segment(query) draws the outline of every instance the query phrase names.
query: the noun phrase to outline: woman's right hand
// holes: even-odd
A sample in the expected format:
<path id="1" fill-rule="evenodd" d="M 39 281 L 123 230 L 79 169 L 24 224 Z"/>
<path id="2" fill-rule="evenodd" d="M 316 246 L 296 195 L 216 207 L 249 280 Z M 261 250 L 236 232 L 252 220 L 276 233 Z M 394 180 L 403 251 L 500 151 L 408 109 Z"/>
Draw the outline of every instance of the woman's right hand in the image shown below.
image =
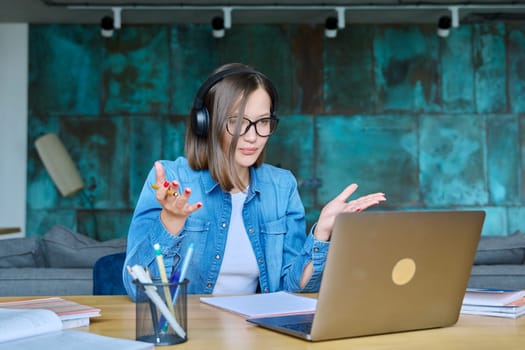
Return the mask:
<path id="1" fill-rule="evenodd" d="M 374 193 L 348 201 L 351 195 L 355 192 L 358 187 L 357 184 L 351 184 L 344 189 L 341 193 L 323 207 L 317 224 L 315 229 L 314 236 L 321 241 L 327 241 L 330 239 L 336 216 L 341 213 L 346 212 L 360 212 L 370 207 L 378 204 L 386 200 L 385 194 L 381 192 Z"/>
<path id="2" fill-rule="evenodd" d="M 156 197 L 159 203 L 162 207 L 160 218 L 167 231 L 176 236 L 181 231 L 188 216 L 202 207 L 202 203 L 198 202 L 192 204 L 188 203 L 191 192 L 191 188 L 185 188 L 183 192 L 179 194 L 179 184 L 177 180 L 168 181 L 166 178 L 165 171 L 162 165 L 158 160 L 154 163 L 156 175 Z"/>

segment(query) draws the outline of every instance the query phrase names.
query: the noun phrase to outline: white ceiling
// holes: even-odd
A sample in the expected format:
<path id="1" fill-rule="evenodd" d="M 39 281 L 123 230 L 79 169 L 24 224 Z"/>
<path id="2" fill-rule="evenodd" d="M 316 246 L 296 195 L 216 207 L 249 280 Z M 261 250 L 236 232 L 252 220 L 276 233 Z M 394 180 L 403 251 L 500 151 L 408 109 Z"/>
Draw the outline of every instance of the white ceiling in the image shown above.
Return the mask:
<path id="1" fill-rule="evenodd" d="M 55 23 L 99 23 L 102 16 L 112 13 L 110 6 L 122 6 L 122 23 L 141 23 L 145 24 L 162 23 L 209 23 L 212 17 L 222 14 L 221 6 L 231 6 L 232 23 L 323 23 L 327 16 L 336 15 L 335 6 L 345 7 L 345 19 L 347 23 L 435 23 L 440 16 L 452 13 L 448 10 L 448 6 L 458 6 L 460 20 L 467 22 L 478 20 L 525 20 L 525 1 L 499 0 L 479 0 L 475 1 L 425 0 L 358 0 L 308 1 L 286 0 L 276 1 L 252 0 L 230 1 L 196 0 L 192 1 L 162 0 L 139 1 L 95 0 L 0 0 L 0 22 Z M 69 8 L 75 6 L 85 6 L 85 9 Z M 140 9 L 136 6 L 148 6 L 148 9 Z"/>

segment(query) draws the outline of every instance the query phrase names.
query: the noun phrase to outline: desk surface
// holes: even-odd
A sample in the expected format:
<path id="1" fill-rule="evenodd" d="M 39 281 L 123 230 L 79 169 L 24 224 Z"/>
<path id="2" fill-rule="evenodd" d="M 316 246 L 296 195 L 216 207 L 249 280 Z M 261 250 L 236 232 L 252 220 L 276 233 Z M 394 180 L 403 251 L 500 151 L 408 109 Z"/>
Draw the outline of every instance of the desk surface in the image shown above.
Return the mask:
<path id="1" fill-rule="evenodd" d="M 461 315 L 457 324 L 451 327 L 435 329 L 355 338 L 312 343 L 270 331 L 251 325 L 241 317 L 199 302 L 199 296 L 191 295 L 188 301 L 188 342 L 170 347 L 163 346 L 156 349 L 211 349 L 215 350 L 228 349 L 321 349 L 325 350 L 336 349 L 468 349 L 522 349 L 525 342 L 525 316 L 517 319 L 511 319 L 481 316 Z M 62 298 L 102 309 L 102 317 L 92 318 L 90 326 L 78 329 L 98 334 L 121 338 L 135 339 L 135 304 L 126 296 L 66 296 Z M 1 297 L 0 301 L 31 299 L 36 297 Z"/>

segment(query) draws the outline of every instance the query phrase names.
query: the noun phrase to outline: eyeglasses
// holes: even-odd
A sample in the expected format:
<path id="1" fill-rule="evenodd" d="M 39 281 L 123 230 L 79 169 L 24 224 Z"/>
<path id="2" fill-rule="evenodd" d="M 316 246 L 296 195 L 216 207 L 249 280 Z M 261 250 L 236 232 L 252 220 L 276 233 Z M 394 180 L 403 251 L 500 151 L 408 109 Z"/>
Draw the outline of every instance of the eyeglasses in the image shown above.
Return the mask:
<path id="1" fill-rule="evenodd" d="M 239 136 L 245 135 L 249 130 L 252 125 L 253 125 L 257 134 L 261 137 L 267 137 L 271 135 L 276 128 L 278 123 L 278 118 L 272 117 L 262 118 L 252 122 L 252 121 L 244 117 L 243 116 L 241 123 Z M 226 130 L 230 135 L 234 136 L 238 121 L 239 117 L 233 116 L 227 118 L 226 123 Z"/>

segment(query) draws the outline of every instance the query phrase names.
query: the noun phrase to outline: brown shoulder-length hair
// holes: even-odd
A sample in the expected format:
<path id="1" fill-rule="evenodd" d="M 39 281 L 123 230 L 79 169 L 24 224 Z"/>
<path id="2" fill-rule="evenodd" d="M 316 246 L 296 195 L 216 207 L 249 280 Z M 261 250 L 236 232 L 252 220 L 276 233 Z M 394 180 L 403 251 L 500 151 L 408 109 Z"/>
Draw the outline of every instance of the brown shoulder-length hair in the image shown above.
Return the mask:
<path id="1" fill-rule="evenodd" d="M 236 187 L 240 189 L 247 185 L 242 182 L 235 170 L 234 161 L 235 149 L 239 138 L 240 122 L 228 150 L 223 147 L 223 136 L 227 117 L 237 108 L 243 116 L 248 96 L 256 90 L 262 88 L 269 94 L 272 104 L 270 112 L 274 113 L 275 105 L 278 98 L 272 83 L 268 78 L 251 67 L 240 63 L 231 63 L 222 66 L 215 70 L 212 75 L 231 69 L 249 69 L 250 71 L 244 71 L 226 76 L 210 88 L 204 99 L 204 104 L 209 113 L 209 128 L 207 137 L 197 136 L 193 131 L 189 122 L 186 129 L 185 151 L 190 167 L 195 170 L 209 170 L 213 179 L 218 182 L 223 190 L 229 191 Z M 264 149 L 253 166 L 256 167 L 262 164 L 264 160 Z"/>

